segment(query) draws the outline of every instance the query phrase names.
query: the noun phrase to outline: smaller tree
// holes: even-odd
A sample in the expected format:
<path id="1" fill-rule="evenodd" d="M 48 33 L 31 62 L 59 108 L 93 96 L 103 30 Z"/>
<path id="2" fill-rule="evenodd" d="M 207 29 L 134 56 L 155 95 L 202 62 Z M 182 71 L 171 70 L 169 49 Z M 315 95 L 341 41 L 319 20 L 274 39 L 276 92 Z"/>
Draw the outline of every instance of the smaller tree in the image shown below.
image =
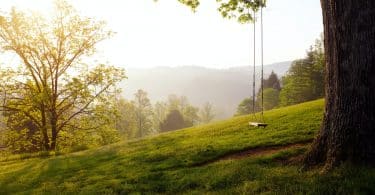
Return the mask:
<path id="1" fill-rule="evenodd" d="M 288 75 L 283 78 L 283 84 L 284 82 L 283 88 L 280 93 L 280 106 L 285 106 L 292 105 L 300 103 L 314 99 L 313 98 L 311 84 L 311 80 L 305 77 L 300 77 L 296 75 Z M 295 64 L 297 64 L 301 61 L 296 61 Z"/>
<path id="2" fill-rule="evenodd" d="M 279 90 L 280 92 L 281 88 L 280 81 L 276 73 L 273 72 L 275 71 L 272 71 L 268 78 L 263 80 L 263 87 L 266 88 L 272 88 L 276 90 Z"/>
<path id="3" fill-rule="evenodd" d="M 169 111 L 176 110 L 183 114 L 185 111 L 185 109 L 189 106 L 189 102 L 186 96 L 178 96 L 174 94 L 170 94 L 168 97 L 168 107 Z"/>
<path id="4" fill-rule="evenodd" d="M 116 107 L 118 114 L 117 112 L 116 120 L 115 125 L 116 123 L 116 128 L 122 136 L 123 136 L 128 139 L 130 139 L 136 137 L 137 125 L 137 115 L 135 106 L 133 102 L 130 102 L 122 98 L 116 102 Z"/>
<path id="5" fill-rule="evenodd" d="M 168 97 L 168 107 L 169 111 L 176 110 L 180 110 L 180 107 L 181 103 L 180 99 L 177 95 L 173 94 L 170 94 Z"/>
<path id="6" fill-rule="evenodd" d="M 147 92 L 144 91 L 140 89 L 134 94 L 135 98 L 133 102 L 135 106 L 136 113 L 137 129 L 137 137 L 142 137 L 146 135 L 150 132 L 152 125 L 152 106 L 148 97 L 147 96 Z"/>
<path id="7" fill-rule="evenodd" d="M 277 106 L 278 106 L 279 102 L 279 95 L 281 88 L 280 81 L 277 75 L 277 74 L 272 71 L 268 78 L 263 80 L 263 106 L 262 103 L 262 89 L 260 89 L 257 95 L 257 98 L 256 103 L 259 108 L 264 110 L 268 110 L 272 109 Z"/>
<path id="8" fill-rule="evenodd" d="M 160 128 L 162 132 L 170 131 L 184 128 L 185 127 L 186 127 L 185 121 L 183 117 L 179 111 L 177 110 L 172 110 L 167 116 L 165 120 L 160 124 Z"/>
<path id="9" fill-rule="evenodd" d="M 274 71 L 272 71 L 268 78 L 263 80 L 263 92 L 264 110 L 268 110 L 273 108 L 277 106 L 279 102 L 279 92 L 281 89 L 280 81 L 277 75 Z M 260 88 L 257 95 L 255 102 L 254 109 L 253 106 L 253 99 L 251 98 L 246 98 L 238 105 L 236 114 L 234 115 L 244 115 L 252 113 L 261 111 L 262 105 L 261 101 L 262 95 L 262 89 Z"/>
<path id="10" fill-rule="evenodd" d="M 269 110 L 275 108 L 279 103 L 279 90 L 272 88 L 265 88 L 263 92 L 263 109 L 265 110 Z M 260 109 L 261 105 L 261 101 L 260 103 L 261 95 L 262 94 L 258 94 L 257 101 L 258 106 Z"/>
<path id="11" fill-rule="evenodd" d="M 178 96 L 174 94 L 170 94 L 172 95 L 169 95 L 167 104 L 168 106 L 169 111 L 176 110 L 178 110 L 183 117 L 187 126 L 191 126 L 195 125 L 199 123 L 199 118 L 198 114 L 199 108 L 192 106 L 189 102 L 188 98 L 185 96 Z"/>
<path id="12" fill-rule="evenodd" d="M 185 123 L 187 127 L 193 126 L 197 124 L 198 124 L 200 119 L 198 115 L 199 109 L 199 108 L 189 105 L 188 105 L 184 111 L 183 115 L 184 117 Z"/>
<path id="13" fill-rule="evenodd" d="M 294 61 L 288 71 L 287 75 L 284 76 L 282 80 L 283 84 L 283 88 L 280 94 L 280 105 L 285 106 L 295 104 L 320 98 L 324 97 L 324 56 L 322 43 L 322 39 L 317 39 L 315 45 L 310 47 L 305 58 L 298 60 Z"/>
<path id="14" fill-rule="evenodd" d="M 167 103 L 163 102 L 157 102 L 154 104 L 153 113 L 153 129 L 155 133 L 160 131 L 160 124 L 166 119 L 168 112 L 168 107 Z"/>
<path id="15" fill-rule="evenodd" d="M 208 123 L 212 121 L 215 117 L 214 108 L 213 110 L 213 105 L 211 103 L 207 102 L 203 105 L 203 107 L 200 112 L 200 119 L 201 123 Z"/>
<path id="16" fill-rule="evenodd" d="M 235 115 L 243 115 L 250 114 L 252 112 L 251 103 L 252 105 L 252 100 L 249 98 L 245 98 L 245 99 L 241 101 L 239 105 L 237 107 L 237 111 Z"/>

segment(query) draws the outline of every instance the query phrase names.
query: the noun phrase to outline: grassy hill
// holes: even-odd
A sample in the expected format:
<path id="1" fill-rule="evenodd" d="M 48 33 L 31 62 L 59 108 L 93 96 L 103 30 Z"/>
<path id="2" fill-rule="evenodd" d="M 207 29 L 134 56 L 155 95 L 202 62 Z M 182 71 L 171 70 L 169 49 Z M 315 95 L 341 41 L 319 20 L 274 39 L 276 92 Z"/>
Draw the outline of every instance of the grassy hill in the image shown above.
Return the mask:
<path id="1" fill-rule="evenodd" d="M 269 111 L 264 114 L 269 125 L 266 129 L 248 127 L 248 121 L 253 120 L 253 116 L 243 116 L 202 126 L 185 129 L 139 140 L 115 144 L 97 149 L 48 158 L 10 159 L 3 158 L 0 164 L 0 194 L 26 193 L 38 193 L 54 194 L 58 193 L 79 194 L 127 194 L 131 193 L 140 194 L 144 193 L 149 194 L 161 193 L 172 194 L 228 194 L 239 193 L 252 194 L 256 193 L 277 194 L 333 194 L 340 193 L 371 194 L 375 193 L 375 169 L 360 167 L 355 168 L 344 165 L 331 173 L 324 175 L 319 174 L 319 168 L 307 171 L 299 171 L 300 167 L 298 161 L 316 134 L 319 128 L 323 110 L 323 100 L 320 100 Z"/>

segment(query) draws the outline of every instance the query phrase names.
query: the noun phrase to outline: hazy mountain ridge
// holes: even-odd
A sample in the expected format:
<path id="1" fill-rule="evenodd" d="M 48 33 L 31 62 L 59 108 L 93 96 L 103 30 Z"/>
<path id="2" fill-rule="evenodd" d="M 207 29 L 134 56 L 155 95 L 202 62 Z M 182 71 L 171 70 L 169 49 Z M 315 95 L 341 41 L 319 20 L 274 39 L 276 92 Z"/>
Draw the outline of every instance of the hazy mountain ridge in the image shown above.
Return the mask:
<path id="1" fill-rule="evenodd" d="M 152 102 L 167 100 L 168 94 L 173 94 L 186 96 L 193 105 L 200 106 L 208 101 L 214 105 L 218 118 L 225 118 L 233 115 L 239 102 L 245 98 L 250 96 L 252 92 L 252 66 L 238 67 L 233 67 L 225 69 L 218 69 L 195 66 L 181 66 L 179 67 L 158 67 L 146 69 L 140 69 L 132 68 L 127 70 L 128 79 L 121 85 L 125 98 L 132 99 L 135 92 L 139 89 L 146 90 Z M 280 77 L 286 73 L 290 66 L 291 62 L 287 61 L 264 66 L 264 73 L 266 78 L 272 70 Z M 260 67 L 256 67 L 256 76 L 257 74 L 256 86 L 258 89 L 260 80 Z"/>

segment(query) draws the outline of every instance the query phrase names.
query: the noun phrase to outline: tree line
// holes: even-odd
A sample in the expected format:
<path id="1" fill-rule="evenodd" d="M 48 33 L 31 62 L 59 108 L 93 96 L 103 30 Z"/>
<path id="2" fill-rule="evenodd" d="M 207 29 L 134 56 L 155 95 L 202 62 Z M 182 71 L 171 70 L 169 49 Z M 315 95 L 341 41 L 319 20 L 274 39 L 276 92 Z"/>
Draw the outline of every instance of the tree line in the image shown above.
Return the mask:
<path id="1" fill-rule="evenodd" d="M 324 51 L 322 38 L 315 40 L 315 44 L 310 47 L 304 58 L 293 61 L 286 75 L 279 79 L 277 75 L 272 71 L 268 78 L 263 80 L 263 104 L 262 106 L 261 97 L 261 89 L 257 92 L 254 111 L 259 112 L 263 106 L 266 111 L 274 108 L 296 104 L 324 97 L 324 77 L 325 73 L 324 68 Z M 241 115 L 253 113 L 253 102 L 252 98 L 245 98 L 238 106 L 236 115 Z"/>
<path id="2" fill-rule="evenodd" d="M 118 116 L 116 122 L 116 128 L 126 139 L 139 138 L 149 135 L 154 134 L 190 127 L 195 125 L 209 123 L 215 118 L 215 113 L 212 103 L 207 102 L 200 108 L 190 104 L 188 98 L 185 96 L 178 96 L 173 94 L 169 95 L 167 101 L 159 101 L 152 105 L 150 100 L 144 90 L 139 89 L 134 95 L 133 100 L 127 100 L 123 98 L 118 99 L 116 105 L 117 103 Z"/>

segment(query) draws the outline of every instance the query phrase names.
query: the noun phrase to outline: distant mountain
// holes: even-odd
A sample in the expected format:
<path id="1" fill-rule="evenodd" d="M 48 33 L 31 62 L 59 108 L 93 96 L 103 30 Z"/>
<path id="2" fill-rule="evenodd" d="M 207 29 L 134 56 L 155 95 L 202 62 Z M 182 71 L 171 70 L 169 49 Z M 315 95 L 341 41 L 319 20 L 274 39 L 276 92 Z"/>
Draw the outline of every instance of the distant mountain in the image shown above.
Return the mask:
<path id="1" fill-rule="evenodd" d="M 226 118 L 231 116 L 235 113 L 237 105 L 245 98 L 251 96 L 252 90 L 252 67 L 234 67 L 226 69 L 216 69 L 197 66 L 183 66 L 179 67 L 159 67 L 147 69 L 128 69 L 127 72 L 128 79 L 122 84 L 124 98 L 133 99 L 133 95 L 138 89 L 142 89 L 148 92 L 149 97 L 152 102 L 167 100 L 168 94 L 173 94 L 186 96 L 192 105 L 200 106 L 208 101 L 214 105 L 218 118 Z M 287 61 L 264 66 L 264 73 L 266 78 L 270 74 L 272 70 L 280 77 L 286 73 L 290 66 L 291 62 Z M 260 67 L 256 67 L 256 73 L 257 77 L 256 84 L 256 88 L 259 88 L 260 78 Z"/>

